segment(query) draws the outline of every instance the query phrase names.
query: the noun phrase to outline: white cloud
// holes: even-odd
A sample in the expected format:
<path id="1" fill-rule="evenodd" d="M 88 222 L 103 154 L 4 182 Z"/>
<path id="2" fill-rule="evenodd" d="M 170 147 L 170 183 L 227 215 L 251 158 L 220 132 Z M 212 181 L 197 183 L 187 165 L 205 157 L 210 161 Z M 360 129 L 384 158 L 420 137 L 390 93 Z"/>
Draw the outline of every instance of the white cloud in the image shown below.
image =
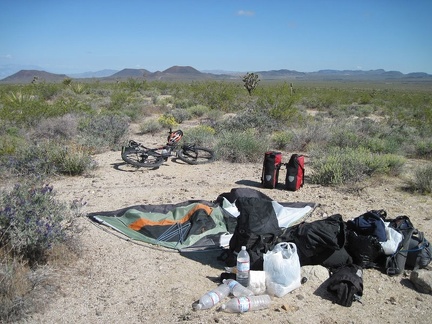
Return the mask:
<path id="1" fill-rule="evenodd" d="M 255 13 L 253 11 L 243 10 L 239 10 L 237 13 L 237 15 L 242 16 L 254 16 Z"/>
<path id="2" fill-rule="evenodd" d="M 0 58 L 3 59 L 11 59 L 14 57 L 10 54 L 5 54 L 7 55 L 0 55 Z"/>

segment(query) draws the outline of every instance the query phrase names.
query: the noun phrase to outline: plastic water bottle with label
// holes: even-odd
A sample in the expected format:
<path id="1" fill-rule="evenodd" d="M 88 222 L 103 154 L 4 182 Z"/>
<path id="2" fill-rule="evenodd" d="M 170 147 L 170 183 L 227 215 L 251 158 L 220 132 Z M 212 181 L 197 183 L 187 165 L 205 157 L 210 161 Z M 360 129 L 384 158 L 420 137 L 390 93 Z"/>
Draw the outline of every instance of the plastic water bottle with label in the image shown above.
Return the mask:
<path id="1" fill-rule="evenodd" d="M 215 305 L 228 296 L 230 292 L 230 288 L 225 284 L 223 283 L 216 288 L 208 292 L 201 297 L 198 303 L 193 306 L 195 310 L 199 310 L 212 308 Z"/>
<path id="2" fill-rule="evenodd" d="M 269 307 L 271 303 L 271 299 L 269 295 L 261 295 L 257 296 L 251 296 L 235 297 L 231 299 L 226 303 L 221 306 L 221 310 L 225 312 L 236 313 L 241 313 L 245 312 L 265 309 Z"/>
<path id="3" fill-rule="evenodd" d="M 245 287 L 235 280 L 231 279 L 224 279 L 223 282 L 224 283 L 230 288 L 230 292 L 236 297 L 247 296 L 251 296 L 255 294 L 249 289 Z"/>
<path id="4" fill-rule="evenodd" d="M 248 287 L 249 283 L 250 269 L 250 257 L 246 249 L 246 246 L 242 246 L 240 251 L 237 256 L 237 266 L 236 281 L 245 287 Z"/>

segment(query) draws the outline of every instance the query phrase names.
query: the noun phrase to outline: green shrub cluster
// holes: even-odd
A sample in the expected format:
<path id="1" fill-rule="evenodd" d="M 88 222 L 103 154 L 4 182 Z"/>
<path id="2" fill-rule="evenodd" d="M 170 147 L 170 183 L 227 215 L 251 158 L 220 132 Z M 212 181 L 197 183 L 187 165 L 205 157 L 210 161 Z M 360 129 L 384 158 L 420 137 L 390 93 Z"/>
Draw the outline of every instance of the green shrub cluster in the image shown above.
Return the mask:
<path id="1" fill-rule="evenodd" d="M 233 131 L 223 131 L 218 137 L 215 149 L 216 155 L 230 162 L 240 163 L 251 162 L 257 162 L 262 160 L 263 154 L 269 147 L 269 140 L 264 137 L 258 136 L 255 130 L 251 129 L 248 129 L 244 131 L 231 130 Z"/>
<path id="2" fill-rule="evenodd" d="M 337 185 L 353 183 L 361 181 L 373 175 L 380 174 L 399 175 L 405 162 L 404 158 L 397 155 L 387 154 L 376 154 L 364 148 L 340 148 L 334 147 L 329 150 L 318 150 L 311 153 L 311 167 L 313 171 L 311 178 L 312 183 L 327 185 Z"/>

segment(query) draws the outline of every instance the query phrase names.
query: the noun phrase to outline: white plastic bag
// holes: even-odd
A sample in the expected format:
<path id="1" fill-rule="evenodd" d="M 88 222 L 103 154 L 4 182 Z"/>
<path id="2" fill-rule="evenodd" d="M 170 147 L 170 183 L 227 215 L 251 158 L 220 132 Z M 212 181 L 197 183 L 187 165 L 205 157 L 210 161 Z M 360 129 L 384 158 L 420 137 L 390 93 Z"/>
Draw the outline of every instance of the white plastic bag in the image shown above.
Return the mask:
<path id="1" fill-rule="evenodd" d="M 294 243 L 281 242 L 275 246 L 272 251 L 268 251 L 263 257 L 264 261 L 263 265 L 266 279 L 266 286 L 268 294 L 274 296 L 281 297 L 301 286 L 301 268 L 296 246 Z"/>
<path id="2" fill-rule="evenodd" d="M 385 223 L 386 225 L 385 229 L 386 231 L 387 241 L 383 242 L 380 242 L 381 245 L 385 254 L 387 255 L 391 255 L 395 253 L 396 252 L 399 245 L 403 238 L 403 235 L 399 232 L 392 228 L 387 225 L 390 223 Z"/>

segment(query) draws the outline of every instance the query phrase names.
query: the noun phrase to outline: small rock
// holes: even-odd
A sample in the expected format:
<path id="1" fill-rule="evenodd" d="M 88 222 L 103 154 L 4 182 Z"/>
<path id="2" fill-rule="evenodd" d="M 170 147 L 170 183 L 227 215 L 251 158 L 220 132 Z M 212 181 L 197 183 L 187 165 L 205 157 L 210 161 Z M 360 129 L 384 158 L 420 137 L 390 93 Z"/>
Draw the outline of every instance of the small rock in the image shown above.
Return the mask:
<path id="1" fill-rule="evenodd" d="M 425 269 L 421 269 L 419 270 L 415 270 L 411 272 L 410 276 L 410 280 L 414 285 L 419 292 L 424 293 L 428 293 L 428 294 L 432 293 L 432 271 L 429 271 Z"/>

